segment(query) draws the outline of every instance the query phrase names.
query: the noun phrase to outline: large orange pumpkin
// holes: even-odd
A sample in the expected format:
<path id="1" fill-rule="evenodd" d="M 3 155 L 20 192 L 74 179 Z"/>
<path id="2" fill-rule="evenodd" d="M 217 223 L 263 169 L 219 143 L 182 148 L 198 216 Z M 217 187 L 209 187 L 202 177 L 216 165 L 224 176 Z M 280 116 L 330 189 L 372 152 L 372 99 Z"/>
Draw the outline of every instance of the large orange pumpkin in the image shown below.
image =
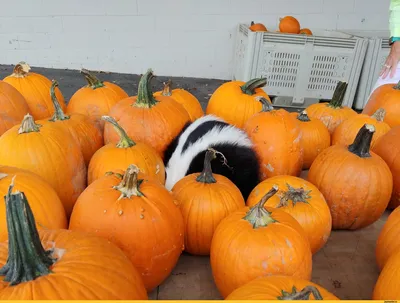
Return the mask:
<path id="1" fill-rule="evenodd" d="M 241 208 L 245 207 L 245 202 L 239 189 L 229 179 L 222 175 L 212 173 L 211 166 L 211 160 L 216 158 L 216 151 L 211 149 L 206 152 L 204 163 L 204 168 L 202 173 L 197 173 L 191 174 L 178 181 L 172 189 L 173 194 L 179 204 L 185 224 L 185 250 L 190 253 L 196 255 L 209 255 L 212 237 L 216 228 L 221 221 L 223 219 L 231 213 Z"/>
<path id="2" fill-rule="evenodd" d="M 89 116 L 94 121 L 102 132 L 104 128 L 104 121 L 101 120 L 101 116 L 108 114 L 112 106 L 119 102 L 121 100 L 130 96 L 119 86 L 111 82 L 101 81 L 92 73 L 86 69 L 82 69 L 81 72 L 84 76 L 88 84 L 75 92 L 71 98 L 67 106 L 67 114 L 80 113 Z"/>
<path id="3" fill-rule="evenodd" d="M 300 24 L 298 20 L 295 17 L 291 16 L 286 16 L 282 18 L 280 18 L 279 23 L 279 31 L 283 33 L 299 34 L 300 32 Z"/>
<path id="4" fill-rule="evenodd" d="M 35 120 L 48 118 L 54 114 L 54 108 L 49 93 L 51 85 L 51 81 L 41 74 L 30 72 L 30 66 L 24 62 L 19 62 L 15 67 L 12 74 L 2 79 L 16 88 L 24 97 L 29 107 L 31 113 Z M 66 108 L 64 98 L 60 90 L 57 88 L 55 92 L 58 99 L 61 107 L 64 111 Z"/>
<path id="5" fill-rule="evenodd" d="M 255 279 L 240 287 L 233 291 L 225 300 L 341 300 L 319 285 L 307 280 L 286 276 L 281 276 L 275 275 L 273 276 L 267 276 Z"/>
<path id="6" fill-rule="evenodd" d="M 254 188 L 246 202 L 249 207 L 255 206 L 275 183 L 279 188 L 278 193 L 272 197 L 266 202 L 265 206 L 268 207 L 281 209 L 293 216 L 300 224 L 304 230 L 309 241 L 312 253 L 315 253 L 325 245 L 331 233 L 332 220 L 329 208 L 321 192 L 311 183 L 303 179 L 297 177 L 284 175 L 270 178 L 262 182 Z"/>
<path id="7" fill-rule="evenodd" d="M 233 213 L 221 221 L 214 233 L 211 246 L 210 259 L 212 271 L 215 283 L 221 295 L 225 298 L 234 290 L 252 280 L 256 278 L 268 275 L 285 275 L 310 280 L 312 268 L 312 255 L 309 244 L 303 229 L 293 217 L 284 211 L 276 208 L 264 208 L 265 202 L 279 190 L 275 185 L 262 199 L 259 203 L 251 208 L 247 207 Z"/>
<path id="8" fill-rule="evenodd" d="M 398 251 L 390 256 L 380 274 L 375 285 L 372 297 L 372 300 L 378 300 L 397 301 L 400 297 L 400 289 L 399 285 L 400 275 L 400 251 Z"/>
<path id="9" fill-rule="evenodd" d="M 244 129 L 254 144 L 255 148 L 260 160 L 261 179 L 265 179 L 273 176 L 282 175 L 292 175 L 299 176 L 302 170 L 303 162 L 303 151 L 301 143 L 301 129 L 294 116 L 285 110 L 281 109 L 276 110 L 271 106 L 267 100 L 263 98 L 258 98 L 263 104 L 261 112 L 252 116 L 244 125 Z"/>
<path id="10" fill-rule="evenodd" d="M 232 124 L 240 128 L 242 128 L 247 120 L 255 114 L 260 112 L 262 109 L 262 104 L 258 101 L 256 97 L 262 97 L 266 99 L 270 102 L 270 98 L 269 97 L 262 88 L 266 85 L 266 78 L 255 78 L 257 79 L 252 79 L 247 82 L 239 81 L 234 81 L 226 82 L 216 89 L 209 100 L 206 110 L 206 114 L 212 114 L 219 117 Z"/>
<path id="11" fill-rule="evenodd" d="M 139 273 L 121 250 L 109 242 L 101 238 L 63 229 L 51 230 L 37 230 L 34 216 L 24 192 L 12 193 L 11 185 L 6 198 L 8 237 L 10 241 L 0 243 L 0 300 L 136 300 L 146 300 L 148 297 Z"/>
<path id="12" fill-rule="evenodd" d="M 257 31 L 266 32 L 267 30 L 267 29 L 264 24 L 260 23 L 256 23 L 252 21 L 249 28 L 252 31 L 259 32 Z"/>
<path id="13" fill-rule="evenodd" d="M 363 228 L 373 223 L 381 217 L 389 202 L 392 191 L 392 175 L 388 166 L 382 158 L 370 150 L 370 145 L 375 129 L 373 125 L 366 124 L 359 131 L 353 143 L 349 146 L 337 145 L 332 146 L 325 150 L 317 156 L 310 169 L 308 175 L 308 180 L 315 185 L 321 191 L 327 202 L 331 211 L 332 219 L 332 225 L 334 229 L 344 229 L 353 230 Z"/>
<path id="14" fill-rule="evenodd" d="M 86 168 L 82 154 L 79 145 L 67 131 L 53 123 L 36 124 L 31 115 L 27 114 L 24 118 L 21 125 L 17 125 L 6 132 L 0 137 L 0 164 L 25 169 L 37 174 L 42 177 L 55 189 L 65 208 L 68 218 L 76 200 L 85 187 L 86 183 Z"/>
<path id="15" fill-rule="evenodd" d="M 357 115 L 355 111 L 349 107 L 345 106 L 342 106 L 343 99 L 345 95 L 347 88 L 348 84 L 344 82 L 339 81 L 337 85 L 332 98 L 330 102 L 325 102 L 313 104 L 306 108 L 309 118 L 316 118 L 322 121 L 327 127 L 331 135 L 334 131 L 342 122 L 350 117 Z"/>
<path id="16" fill-rule="evenodd" d="M 126 171 L 122 179 L 118 173 L 110 174 L 97 180 L 87 187 L 76 203 L 70 220 L 69 229 L 88 232 L 108 239 L 119 246 L 131 260 L 142 276 L 146 289 L 150 291 L 159 285 L 168 277 L 175 266 L 184 248 L 184 224 L 181 213 L 171 193 L 158 182 L 143 179 L 143 175 L 138 174 L 138 168 L 131 164 Z"/>
<path id="17" fill-rule="evenodd" d="M 164 185 L 165 181 L 165 167 L 161 157 L 153 148 L 146 143 L 138 142 L 137 143 L 130 139 L 123 128 L 110 116 L 103 116 L 102 120 L 109 122 L 114 127 L 120 138 L 118 144 L 110 143 L 102 147 L 96 151 L 91 160 L 88 169 L 88 184 L 102 177 L 106 172 L 110 172 L 118 170 L 124 170 L 129 165 L 133 163 L 144 173 L 151 179 L 159 182 Z"/>
<path id="18" fill-rule="evenodd" d="M 122 100 L 111 108 L 109 115 L 117 121 L 124 129 L 130 138 L 136 142 L 141 142 L 146 143 L 151 146 L 162 156 L 169 143 L 180 133 L 183 128 L 190 120 L 189 115 L 183 106 L 170 97 L 164 96 L 154 96 L 151 90 L 151 80 L 154 76 L 150 68 L 141 78 L 138 87 L 138 95 L 134 97 L 130 97 Z M 106 124 L 104 130 L 104 139 L 106 144 L 111 143 L 117 143 L 119 140 L 119 136 L 114 127 L 110 124 Z"/>

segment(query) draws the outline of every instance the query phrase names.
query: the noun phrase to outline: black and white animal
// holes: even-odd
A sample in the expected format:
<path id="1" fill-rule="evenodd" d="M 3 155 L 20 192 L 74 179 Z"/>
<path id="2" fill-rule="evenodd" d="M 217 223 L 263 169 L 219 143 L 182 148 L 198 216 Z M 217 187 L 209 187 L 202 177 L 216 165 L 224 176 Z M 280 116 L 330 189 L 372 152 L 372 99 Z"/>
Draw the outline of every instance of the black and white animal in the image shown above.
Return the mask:
<path id="1" fill-rule="evenodd" d="M 165 186 L 170 191 L 178 181 L 189 174 L 202 172 L 205 155 L 208 148 L 212 148 L 223 155 L 226 159 L 226 166 L 223 162 L 221 157 L 217 152 L 217 159 L 213 160 L 211 163 L 213 173 L 223 175 L 232 181 L 240 190 L 245 200 L 253 189 L 260 181 L 259 177 L 260 173 L 259 162 L 251 140 L 245 132 L 215 116 L 211 115 L 207 115 L 198 119 L 191 123 L 186 124 L 180 133 L 169 145 L 164 153 L 164 162 L 166 169 L 166 181 Z"/>

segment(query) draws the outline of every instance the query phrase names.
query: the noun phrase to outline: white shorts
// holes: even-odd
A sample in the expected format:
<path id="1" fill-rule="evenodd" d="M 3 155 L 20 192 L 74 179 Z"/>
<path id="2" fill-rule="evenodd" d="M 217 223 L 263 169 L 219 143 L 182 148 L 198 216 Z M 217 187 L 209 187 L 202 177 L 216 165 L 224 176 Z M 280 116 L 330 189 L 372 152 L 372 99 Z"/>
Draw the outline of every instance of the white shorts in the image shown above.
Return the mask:
<path id="1" fill-rule="evenodd" d="M 380 76 L 375 84 L 375 85 L 370 93 L 370 95 L 380 86 L 384 85 L 385 84 L 397 84 L 400 80 L 400 61 L 397 66 L 395 74 L 392 79 L 391 77 L 390 79 L 390 74 L 384 79 L 383 80 Z"/>

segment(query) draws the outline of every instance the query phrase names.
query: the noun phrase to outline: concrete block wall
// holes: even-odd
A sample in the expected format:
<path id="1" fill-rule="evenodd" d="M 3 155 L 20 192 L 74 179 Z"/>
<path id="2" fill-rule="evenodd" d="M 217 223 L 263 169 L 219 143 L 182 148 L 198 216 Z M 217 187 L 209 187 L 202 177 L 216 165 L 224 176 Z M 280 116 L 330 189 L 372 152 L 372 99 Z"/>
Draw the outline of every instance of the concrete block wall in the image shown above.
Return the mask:
<path id="1" fill-rule="evenodd" d="M 232 78 L 233 48 L 237 23 L 253 21 L 262 22 L 271 30 L 277 29 L 279 18 L 289 14 L 298 18 L 302 26 L 314 29 L 348 29 L 370 31 L 388 29 L 389 0 L 112 0 L 0 0 L 0 64 L 14 64 L 22 59 L 33 66 L 56 68 L 79 69 L 83 67 L 90 69 L 115 72 L 140 74 L 150 67 L 159 75 L 227 79 Z"/>

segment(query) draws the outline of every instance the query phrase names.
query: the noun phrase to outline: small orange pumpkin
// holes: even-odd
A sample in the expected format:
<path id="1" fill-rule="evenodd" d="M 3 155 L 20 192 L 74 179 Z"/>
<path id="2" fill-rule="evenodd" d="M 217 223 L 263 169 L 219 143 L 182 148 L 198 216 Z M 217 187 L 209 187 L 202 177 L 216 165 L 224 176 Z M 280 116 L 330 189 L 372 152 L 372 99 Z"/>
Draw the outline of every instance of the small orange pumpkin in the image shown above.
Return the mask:
<path id="1" fill-rule="evenodd" d="M 312 31 L 310 29 L 306 28 L 302 28 L 302 30 L 301 28 L 299 34 L 309 35 L 309 36 L 313 35 Z"/>
<path id="2" fill-rule="evenodd" d="M 252 31 L 258 32 L 256 31 L 266 32 L 267 30 L 267 29 L 264 24 L 260 23 L 255 23 L 252 21 L 249 28 Z"/>
<path id="3" fill-rule="evenodd" d="M 397 301 L 400 296 L 399 279 L 400 281 L 400 251 L 395 252 L 387 261 L 379 276 L 375 285 L 374 290 L 372 296 L 372 300 Z"/>
<path id="4" fill-rule="evenodd" d="M 286 16 L 282 18 L 281 18 L 279 22 L 279 31 L 283 33 L 299 34 L 300 32 L 300 24 L 298 20 L 295 17 L 291 16 Z"/>

